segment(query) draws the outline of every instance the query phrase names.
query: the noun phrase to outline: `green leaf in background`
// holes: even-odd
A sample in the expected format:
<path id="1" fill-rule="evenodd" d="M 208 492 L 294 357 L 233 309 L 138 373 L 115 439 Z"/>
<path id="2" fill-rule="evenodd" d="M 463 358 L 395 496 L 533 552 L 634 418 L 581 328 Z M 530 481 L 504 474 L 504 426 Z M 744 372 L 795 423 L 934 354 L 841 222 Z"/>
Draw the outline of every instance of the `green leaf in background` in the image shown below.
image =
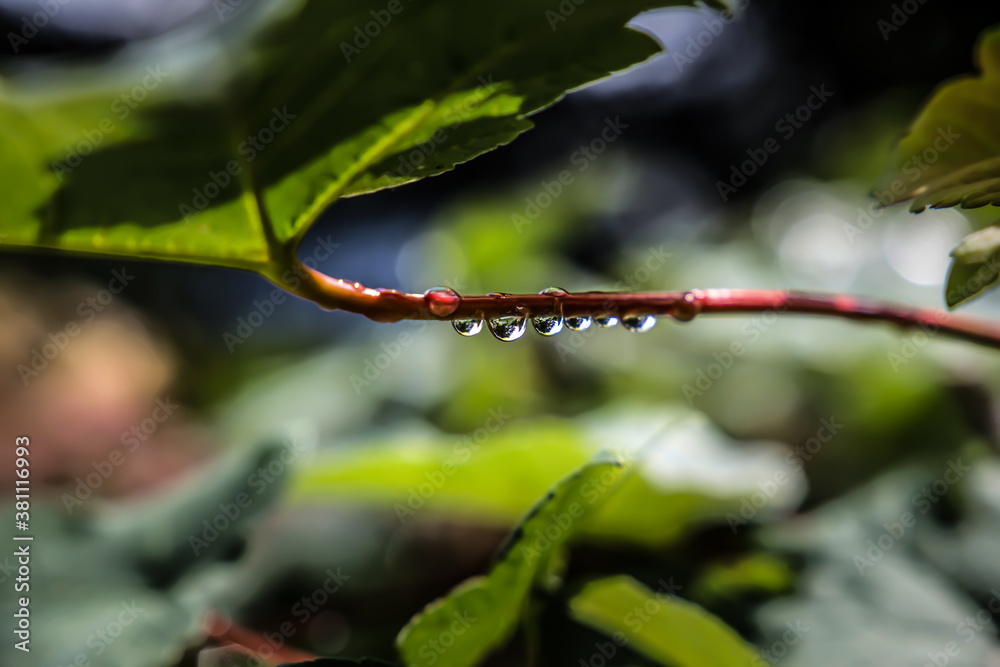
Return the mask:
<path id="1" fill-rule="evenodd" d="M 949 307 L 954 307 L 978 295 L 995 285 L 1000 273 L 1000 227 L 992 225 L 969 235 L 951 253 L 953 259 L 949 268 L 945 292 L 946 302 Z"/>
<path id="2" fill-rule="evenodd" d="M 599 630 L 612 637 L 619 646 L 627 645 L 649 658 L 669 667 L 741 667 L 762 664 L 756 651 L 722 621 L 699 606 L 671 595 L 669 591 L 654 592 L 628 576 L 618 576 L 592 582 L 570 601 L 571 614 L 578 621 Z"/>
<path id="3" fill-rule="evenodd" d="M 100 65 L 54 65 L 6 74 L 0 85 L 0 225 L 8 245 L 168 259 L 252 269 L 291 283 L 295 276 L 282 275 L 299 239 L 322 211 L 339 198 L 367 193 L 440 173 L 507 142 L 533 125 L 525 116 L 556 102 L 565 92 L 647 59 L 658 51 L 650 37 L 622 26 L 639 12 L 673 2 L 649 0 L 591 0 L 554 21 L 535 0 L 517 0 L 489 6 L 455 0 L 394 0 L 375 9 L 364 1 L 279 0 L 248 7 L 209 32 L 202 26 L 129 47 L 125 57 Z"/>
<path id="4" fill-rule="evenodd" d="M 177 664 L 186 649 L 204 640 L 202 618 L 212 604 L 204 576 L 211 580 L 233 564 L 220 563 L 246 536 L 248 524 L 270 507 L 284 485 L 278 473 L 266 484 L 259 475 L 261 469 L 284 464 L 289 459 L 284 446 L 271 443 L 233 454 L 184 482 L 133 506 L 109 510 L 92 499 L 85 504 L 68 502 L 66 493 L 59 504 L 31 506 L 35 543 L 46 547 L 32 549 L 32 567 L 44 575 L 32 579 L 30 588 L 32 633 L 31 652 L 26 655 L 8 642 L 0 647 L 0 664 L 30 667 L 89 664 L 104 667 L 168 667 Z M 12 618 L 17 600 L 12 594 L 0 600 L 0 611 Z M 191 538 L 205 542 L 192 546 Z"/>
<path id="5" fill-rule="evenodd" d="M 994 122 L 1000 110 L 1000 30 L 995 28 L 982 33 L 976 53 L 981 76 L 963 76 L 946 83 L 927 104 L 914 122 L 908 134 L 899 144 L 895 180 L 885 185 L 888 190 L 882 194 L 886 204 L 913 198 L 911 210 L 918 212 L 929 206 L 936 208 L 958 206 L 973 208 L 1000 203 L 1000 127 Z"/>
<path id="6" fill-rule="evenodd" d="M 898 147 L 895 172 L 891 180 L 880 186 L 877 196 L 884 206 L 912 198 L 911 211 L 959 206 L 968 209 L 1000 204 L 1000 125 L 994 122 L 1000 111 L 1000 29 L 994 28 L 982 33 L 976 53 L 981 75 L 959 77 L 943 85 L 923 109 Z M 946 305 L 954 307 L 979 294 L 998 279 L 997 254 L 1000 250 L 1000 235 L 993 226 L 968 236 L 953 252 L 945 293 Z"/>
<path id="7" fill-rule="evenodd" d="M 529 507 L 530 500 L 543 494 L 556 480 L 582 465 L 603 447 L 620 449 L 634 462 L 634 470 L 581 531 L 586 537 L 661 548 L 698 526 L 713 522 L 725 523 L 733 530 L 791 509 L 799 500 L 805 485 L 801 472 L 783 461 L 785 449 L 733 440 L 712 425 L 701 413 L 677 406 L 644 407 L 624 403 L 593 413 L 581 421 L 523 420 L 504 426 L 480 443 L 467 436 L 402 436 L 365 442 L 347 453 L 338 452 L 298 471 L 292 485 L 292 498 L 298 503 L 318 501 L 382 506 L 391 511 L 401 523 L 434 517 L 511 526 Z M 762 497 L 760 483 L 772 479 L 778 470 L 785 475 L 763 507 L 751 505 Z M 727 471 L 723 482 L 719 476 L 723 469 Z"/>
<path id="8" fill-rule="evenodd" d="M 533 586 L 550 584 L 561 560 L 563 547 L 579 527 L 617 486 L 627 469 L 619 460 L 603 457 L 586 465 L 554 487 L 527 515 L 504 547 L 496 563 L 488 575 L 468 580 L 415 616 L 399 634 L 397 645 L 404 664 L 434 664 L 440 667 L 470 667 L 508 639 L 516 627 Z"/>
<path id="9" fill-rule="evenodd" d="M 955 255 L 949 267 L 945 290 L 946 305 L 953 308 L 981 294 L 986 290 L 995 286 L 997 279 L 1000 275 L 1000 251 L 984 260 L 964 261 Z"/>
<path id="10" fill-rule="evenodd" d="M 998 475 L 994 464 L 980 468 L 975 445 L 965 450 L 970 456 L 892 471 L 791 521 L 765 529 L 760 535 L 765 548 L 782 551 L 801 563 L 794 594 L 767 602 L 755 611 L 764 657 L 785 667 L 854 667 L 858 664 L 896 666 L 946 664 L 950 667 L 974 667 L 990 664 L 1000 652 L 996 633 L 970 622 L 995 597 L 998 535 L 995 512 L 982 513 L 996 496 Z M 965 497 L 970 501 L 967 519 L 981 523 L 975 539 L 967 542 L 966 523 Z M 928 487 L 947 475 L 951 481 L 942 495 L 925 495 Z M 957 516 L 933 509 L 951 503 Z"/>

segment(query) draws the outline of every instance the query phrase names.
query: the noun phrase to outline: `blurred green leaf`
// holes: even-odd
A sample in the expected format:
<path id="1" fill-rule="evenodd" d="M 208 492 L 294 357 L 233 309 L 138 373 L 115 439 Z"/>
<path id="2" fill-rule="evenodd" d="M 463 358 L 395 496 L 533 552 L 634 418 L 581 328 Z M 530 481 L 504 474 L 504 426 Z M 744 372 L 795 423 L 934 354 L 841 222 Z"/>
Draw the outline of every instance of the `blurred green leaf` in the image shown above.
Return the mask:
<path id="1" fill-rule="evenodd" d="M 905 468 L 880 477 L 858 489 L 786 524 L 766 529 L 762 535 L 767 546 L 792 553 L 804 563 L 794 595 L 769 602 L 755 612 L 764 638 L 759 642 L 765 658 L 778 659 L 789 667 L 805 667 L 818 664 L 841 667 L 869 664 L 893 667 L 947 662 L 950 667 L 973 667 L 990 663 L 1000 647 L 994 633 L 986 631 L 973 620 L 979 610 L 971 597 L 923 551 L 930 536 L 938 542 L 933 552 L 940 555 L 947 551 L 950 566 L 964 565 L 956 558 L 959 544 L 948 536 L 946 545 L 940 542 L 943 510 L 971 480 L 963 475 L 979 476 L 973 461 L 962 458 L 939 463 L 939 467 Z M 976 558 L 995 561 L 989 539 L 975 546 L 983 550 Z M 979 580 L 977 594 L 987 597 L 993 582 Z M 994 482 L 988 475 L 981 476 L 979 484 Z"/>
<path id="2" fill-rule="evenodd" d="M 780 448 L 752 448 L 727 437 L 697 412 L 678 407 L 647 409 L 631 406 L 613 406 L 575 422 L 546 420 L 513 422 L 481 440 L 476 435 L 415 437 L 411 435 L 367 443 L 348 454 L 337 454 L 298 471 L 291 491 L 298 502 L 320 500 L 342 503 L 372 503 L 389 507 L 401 523 L 420 516 L 441 516 L 508 525 L 527 510 L 530 499 L 542 495 L 555 480 L 583 464 L 603 445 L 622 451 L 635 462 L 635 470 L 581 531 L 587 536 L 655 547 L 670 543 L 695 526 L 714 521 L 727 523 L 732 529 L 788 510 L 796 504 L 805 484 L 800 472 L 781 459 L 786 452 Z M 772 490 L 763 507 L 749 505 L 762 494 L 760 483 Z M 782 483 L 772 481 L 778 470 Z"/>
<path id="3" fill-rule="evenodd" d="M 695 604 L 678 598 L 667 592 L 653 592 L 627 575 L 593 581 L 570 601 L 571 614 L 575 619 L 612 637 L 619 646 L 627 645 L 651 659 L 670 667 L 744 667 L 759 659 L 755 650 L 719 619 Z"/>
<path id="4" fill-rule="evenodd" d="M 32 652 L 26 657 L 9 642 L 0 647 L 0 663 L 34 666 L 81 664 L 82 659 L 107 667 L 167 667 L 176 664 L 185 649 L 204 639 L 199 620 L 211 604 L 210 595 L 186 595 L 176 584 L 198 566 L 215 566 L 212 576 L 219 577 L 220 558 L 230 555 L 244 540 L 248 523 L 269 507 L 284 485 L 281 474 L 271 467 L 271 482 L 264 483 L 259 471 L 288 460 L 285 446 L 274 444 L 232 454 L 180 484 L 137 505 L 110 509 L 92 500 L 82 507 L 64 499 L 57 505 L 33 505 L 32 522 L 36 540 L 32 552 L 33 577 L 31 581 Z M 0 607 L 5 614 L 13 614 L 14 596 L 8 596 Z"/>
<path id="5" fill-rule="evenodd" d="M 533 586 L 551 584 L 560 561 L 563 547 L 579 527 L 615 488 L 627 469 L 618 459 L 598 460 L 586 465 L 554 487 L 527 515 L 508 541 L 488 575 L 468 580 L 415 616 L 399 634 L 397 645 L 405 664 L 428 661 L 443 667 L 471 667 L 508 639 L 518 622 Z"/>
<path id="6" fill-rule="evenodd" d="M 225 16 L 223 26 L 197 39 L 190 32 L 131 47 L 128 58 L 101 66 L 46 66 L 6 77 L 0 86 L 0 217 L 8 245 L 172 259 L 254 269 L 281 279 L 281 261 L 321 211 L 340 197 L 359 195 L 434 175 L 510 141 L 533 125 L 525 116 L 554 103 L 566 92 L 646 59 L 658 51 L 650 37 L 622 26 L 640 12 L 672 1 L 631 0 L 574 4 L 570 13 L 543 10 L 534 0 L 517 0 L 490 7 L 450 0 L 419 2 L 393 0 L 382 10 L 360 1 L 287 0 Z M 184 58 L 178 57 L 177 41 L 185 42 Z"/>
<path id="7" fill-rule="evenodd" d="M 409 437 L 367 443 L 357 451 L 319 462 L 298 472 L 292 489 L 293 499 L 336 499 L 341 502 L 366 502 L 390 503 L 401 523 L 421 512 L 439 513 L 507 523 L 520 517 L 529 507 L 533 499 L 539 497 L 558 479 L 584 464 L 593 452 L 580 441 L 582 434 L 570 424 L 547 420 L 532 424 L 514 424 L 480 439 L 477 435 L 430 438 Z"/>
<path id="8" fill-rule="evenodd" d="M 995 121 L 1000 98 L 1000 30 L 994 28 L 982 33 L 976 53 L 981 76 L 963 76 L 946 83 L 927 104 L 914 122 L 909 133 L 899 144 L 895 180 L 888 185 L 891 202 L 914 199 L 910 210 L 921 211 L 930 206 L 936 208 L 958 206 L 973 208 L 1000 203 L 1000 128 Z"/>
<path id="9" fill-rule="evenodd" d="M 986 290 L 995 286 L 1000 273 L 1000 251 L 983 260 L 973 259 L 966 259 L 955 256 L 950 264 L 945 289 L 945 299 L 948 307 L 955 307 L 981 294 Z"/>
<path id="10" fill-rule="evenodd" d="M 707 603 L 731 599 L 747 592 L 778 593 L 790 587 L 794 581 L 794 574 L 786 561 L 774 555 L 762 552 L 755 553 L 731 563 L 714 563 L 708 566 L 692 587 L 690 597 L 698 602 Z"/>

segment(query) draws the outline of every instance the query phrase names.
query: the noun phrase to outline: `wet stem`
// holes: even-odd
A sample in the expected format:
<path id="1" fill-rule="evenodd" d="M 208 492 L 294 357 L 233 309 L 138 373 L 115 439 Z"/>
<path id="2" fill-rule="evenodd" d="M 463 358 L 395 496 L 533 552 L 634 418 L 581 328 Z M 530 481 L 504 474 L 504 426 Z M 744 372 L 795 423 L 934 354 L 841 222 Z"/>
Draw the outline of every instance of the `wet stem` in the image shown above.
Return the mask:
<path id="1" fill-rule="evenodd" d="M 1000 323 L 934 309 L 920 308 L 840 294 L 827 294 L 774 290 L 730 289 L 697 289 L 680 292 L 633 293 L 595 292 L 520 294 L 456 295 L 442 308 L 432 290 L 425 294 L 404 293 L 393 289 L 376 289 L 328 276 L 292 261 L 302 279 L 297 287 L 277 283 L 293 293 L 330 310 L 338 309 L 362 315 L 379 322 L 394 322 L 408 319 L 431 320 L 492 320 L 503 317 L 536 317 L 550 315 L 569 317 L 596 317 L 607 315 L 623 318 L 642 315 L 667 316 L 686 323 L 701 314 L 781 313 L 835 317 L 849 320 L 887 323 L 903 330 L 918 329 L 930 334 L 938 333 L 1000 350 Z"/>

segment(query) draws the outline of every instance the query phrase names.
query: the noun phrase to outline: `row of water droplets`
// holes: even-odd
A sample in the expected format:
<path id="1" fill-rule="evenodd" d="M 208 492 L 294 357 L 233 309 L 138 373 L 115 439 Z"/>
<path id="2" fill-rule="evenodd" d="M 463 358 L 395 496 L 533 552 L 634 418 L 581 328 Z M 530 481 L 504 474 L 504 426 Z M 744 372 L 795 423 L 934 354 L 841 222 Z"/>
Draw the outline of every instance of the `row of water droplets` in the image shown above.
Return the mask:
<path id="1" fill-rule="evenodd" d="M 631 314 L 620 317 L 609 314 L 594 316 L 582 316 L 564 317 L 559 313 L 550 315 L 538 316 L 530 318 L 535 331 L 544 336 L 553 336 L 561 332 L 564 328 L 576 331 L 584 331 L 594 324 L 603 328 L 612 328 L 621 323 L 622 327 L 630 332 L 639 333 L 648 331 L 654 327 L 657 321 L 655 316 L 648 314 Z M 522 314 L 490 318 L 486 323 L 494 337 L 502 341 L 513 341 L 519 339 L 527 329 L 528 318 Z M 451 288 L 437 287 L 425 291 L 425 300 L 431 313 L 440 317 L 446 317 L 456 310 L 460 302 L 460 296 Z M 485 321 L 481 318 L 453 320 L 453 325 L 456 331 L 463 336 L 474 336 L 482 331 Z M 557 297 L 569 295 L 566 290 L 556 287 L 543 289 L 539 294 Z"/>

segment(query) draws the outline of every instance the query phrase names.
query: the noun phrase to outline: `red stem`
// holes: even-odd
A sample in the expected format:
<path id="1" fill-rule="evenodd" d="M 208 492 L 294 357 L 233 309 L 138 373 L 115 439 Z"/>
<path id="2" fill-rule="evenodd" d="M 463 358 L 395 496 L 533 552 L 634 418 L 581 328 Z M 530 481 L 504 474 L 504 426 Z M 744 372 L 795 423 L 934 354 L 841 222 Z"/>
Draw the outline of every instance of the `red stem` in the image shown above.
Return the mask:
<path id="1" fill-rule="evenodd" d="M 844 295 L 831 295 L 775 290 L 713 289 L 651 293 L 580 292 L 556 296 L 539 294 L 462 296 L 452 312 L 445 315 L 432 313 L 425 295 L 404 293 L 394 290 L 366 288 L 362 285 L 333 278 L 309 269 L 303 269 L 304 281 L 294 292 L 329 309 L 340 309 L 364 315 L 376 321 L 391 322 L 407 319 L 434 320 L 449 320 L 496 317 L 519 314 L 530 316 L 551 314 L 560 310 L 564 316 L 649 314 L 670 316 L 687 322 L 699 314 L 728 313 L 777 312 L 833 316 L 852 320 L 888 322 L 904 329 L 920 328 L 1000 349 L 1000 323 L 934 309 L 916 308 Z"/>
<path id="2" fill-rule="evenodd" d="M 205 630 L 208 638 L 218 644 L 231 647 L 255 658 L 262 664 L 274 664 L 312 661 L 319 657 L 287 645 L 275 647 L 273 643 L 264 636 L 253 630 L 238 625 L 231 619 L 218 612 L 209 612 L 205 622 Z M 270 650 L 269 657 L 265 659 L 262 654 L 264 646 Z"/>

